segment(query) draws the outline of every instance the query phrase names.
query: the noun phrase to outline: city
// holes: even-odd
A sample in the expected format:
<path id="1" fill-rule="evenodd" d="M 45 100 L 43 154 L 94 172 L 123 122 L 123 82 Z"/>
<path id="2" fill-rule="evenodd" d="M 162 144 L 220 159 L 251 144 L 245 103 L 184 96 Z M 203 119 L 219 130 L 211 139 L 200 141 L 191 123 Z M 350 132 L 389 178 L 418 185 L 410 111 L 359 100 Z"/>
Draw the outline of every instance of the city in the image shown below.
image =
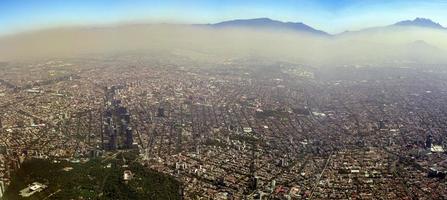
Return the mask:
<path id="1" fill-rule="evenodd" d="M 333 200 L 447 200 L 447 0 L 301 0 L 285 1 L 263 0 L 128 1 L 116 0 L 16 1 L 0 0 L 0 200 Z"/>
<path id="2" fill-rule="evenodd" d="M 445 177 L 446 169 L 446 116 L 443 112 L 446 92 L 447 71 L 437 69 L 435 73 L 428 69 L 439 66 L 374 68 L 342 66 L 331 72 L 322 72 L 318 69 L 286 63 L 251 60 L 236 60 L 217 63 L 217 67 L 196 67 L 196 62 L 172 57 L 169 64 L 149 59 L 133 63 L 138 57 L 125 56 L 116 58 L 54 60 L 27 64 L 23 63 L 2 71 L 1 95 L 2 117 L 2 185 L 9 185 L 12 170 L 19 168 L 24 160 L 32 158 L 67 159 L 85 159 L 112 154 L 117 150 L 138 149 L 138 162 L 155 170 L 177 178 L 182 183 L 184 199 L 241 199 L 247 197 L 255 199 L 275 198 L 320 199 L 368 199 L 379 195 L 385 199 L 443 199 L 447 197 Z M 362 71 L 369 71 L 362 76 L 357 75 Z M 22 77 L 28 73 L 32 77 Z"/>

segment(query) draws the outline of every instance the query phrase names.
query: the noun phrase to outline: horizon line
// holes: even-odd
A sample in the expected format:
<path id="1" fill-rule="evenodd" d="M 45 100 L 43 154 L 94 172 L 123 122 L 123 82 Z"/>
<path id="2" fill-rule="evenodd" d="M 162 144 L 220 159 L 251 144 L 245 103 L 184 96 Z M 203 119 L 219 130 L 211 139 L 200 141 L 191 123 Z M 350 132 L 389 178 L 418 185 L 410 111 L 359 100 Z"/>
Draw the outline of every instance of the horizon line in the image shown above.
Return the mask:
<path id="1" fill-rule="evenodd" d="M 110 28 L 123 26 L 134 25 L 193 25 L 214 25 L 219 23 L 240 20 L 245 20 L 266 19 L 279 22 L 286 23 L 301 23 L 310 27 L 316 30 L 321 31 L 331 36 L 336 36 L 348 32 L 355 32 L 369 29 L 373 28 L 377 28 L 390 26 L 400 22 L 407 21 L 413 21 L 417 19 L 424 19 L 429 20 L 440 25 L 444 28 L 446 28 L 442 23 L 433 21 L 429 18 L 421 17 L 415 17 L 411 19 L 400 20 L 390 24 L 384 25 L 373 26 L 369 26 L 353 30 L 346 30 L 333 33 L 327 31 L 323 29 L 318 28 L 303 21 L 289 21 L 291 20 L 284 21 L 275 19 L 268 17 L 255 17 L 251 18 L 237 18 L 205 23 L 186 22 L 182 22 L 174 20 L 168 21 L 154 21 L 149 19 L 145 20 L 124 20 L 115 22 L 95 23 L 88 24 L 88 23 L 81 24 L 79 23 L 75 24 L 59 25 L 47 25 L 42 27 L 36 28 L 20 29 L 22 30 L 4 32 L 0 32 L 0 38 L 4 38 L 22 34 L 26 34 L 36 32 L 58 29 L 86 28 Z"/>

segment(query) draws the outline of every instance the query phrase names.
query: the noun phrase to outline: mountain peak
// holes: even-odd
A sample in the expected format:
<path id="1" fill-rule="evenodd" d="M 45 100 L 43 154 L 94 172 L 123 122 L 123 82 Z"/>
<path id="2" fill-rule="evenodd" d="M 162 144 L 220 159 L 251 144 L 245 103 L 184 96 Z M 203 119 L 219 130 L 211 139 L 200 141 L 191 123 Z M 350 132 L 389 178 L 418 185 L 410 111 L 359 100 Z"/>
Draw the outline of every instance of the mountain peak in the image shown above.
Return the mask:
<path id="1" fill-rule="evenodd" d="M 284 22 L 276 20 L 273 20 L 269 18 L 255 18 L 253 19 L 239 19 L 221 22 L 215 24 L 211 24 L 212 27 L 217 28 L 240 28 L 259 29 L 282 30 L 302 32 L 314 34 L 319 35 L 328 36 L 329 34 L 325 32 L 315 29 L 303 23 L 299 22 Z"/>
<path id="2" fill-rule="evenodd" d="M 259 21 L 276 21 L 269 18 L 263 17 L 265 18 L 257 18 L 251 19 L 247 19 L 245 20 Z M 244 19 L 240 19 L 238 20 L 242 20 Z"/>
<path id="3" fill-rule="evenodd" d="M 438 23 L 432 21 L 432 20 L 425 18 L 416 18 L 413 20 L 409 20 L 401 21 L 393 25 L 400 26 L 412 26 L 428 28 L 445 29 L 443 26 Z"/>

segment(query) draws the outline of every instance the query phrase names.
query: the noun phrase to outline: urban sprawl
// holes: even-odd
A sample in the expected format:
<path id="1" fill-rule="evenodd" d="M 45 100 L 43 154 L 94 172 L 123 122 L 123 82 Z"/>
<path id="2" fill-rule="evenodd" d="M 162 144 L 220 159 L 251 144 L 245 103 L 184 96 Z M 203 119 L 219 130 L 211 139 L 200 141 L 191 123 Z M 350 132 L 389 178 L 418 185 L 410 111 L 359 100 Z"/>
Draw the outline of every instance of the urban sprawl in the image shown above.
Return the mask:
<path id="1" fill-rule="evenodd" d="M 93 57 L 1 63 L 0 71 L 0 195 L 4 192 L 11 180 L 13 172 L 18 169 L 23 161 L 34 158 L 83 162 L 94 157 L 113 156 L 116 152 L 134 150 L 139 153 L 138 161 L 146 167 L 174 177 L 181 182 L 183 199 L 447 199 L 447 183 L 445 177 L 447 169 L 447 71 L 442 66 L 403 64 L 311 67 L 306 65 L 252 59 L 230 59 L 197 61 L 179 56 L 161 56 L 122 55 L 113 57 Z M 43 190 L 46 186 L 34 183 L 34 187 Z"/>

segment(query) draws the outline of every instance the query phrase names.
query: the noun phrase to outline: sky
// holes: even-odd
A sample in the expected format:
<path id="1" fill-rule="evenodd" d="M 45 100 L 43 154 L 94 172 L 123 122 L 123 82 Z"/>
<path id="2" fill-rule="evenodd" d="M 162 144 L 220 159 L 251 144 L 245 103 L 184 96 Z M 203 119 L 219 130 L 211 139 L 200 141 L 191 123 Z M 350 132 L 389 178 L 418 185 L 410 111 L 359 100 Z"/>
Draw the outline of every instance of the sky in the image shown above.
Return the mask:
<path id="1" fill-rule="evenodd" d="M 364 28 L 389 25 L 399 21 L 413 19 L 417 17 L 429 18 L 447 27 L 447 0 L 280 0 L 199 0 L 58 0 L 0 0 L 0 35 L 32 30 L 36 30 L 64 26 L 78 26 L 105 25 L 125 23 L 214 23 L 227 20 L 266 17 L 282 21 L 303 22 L 315 28 L 331 33 L 337 33 L 349 30 L 358 30 Z"/>

